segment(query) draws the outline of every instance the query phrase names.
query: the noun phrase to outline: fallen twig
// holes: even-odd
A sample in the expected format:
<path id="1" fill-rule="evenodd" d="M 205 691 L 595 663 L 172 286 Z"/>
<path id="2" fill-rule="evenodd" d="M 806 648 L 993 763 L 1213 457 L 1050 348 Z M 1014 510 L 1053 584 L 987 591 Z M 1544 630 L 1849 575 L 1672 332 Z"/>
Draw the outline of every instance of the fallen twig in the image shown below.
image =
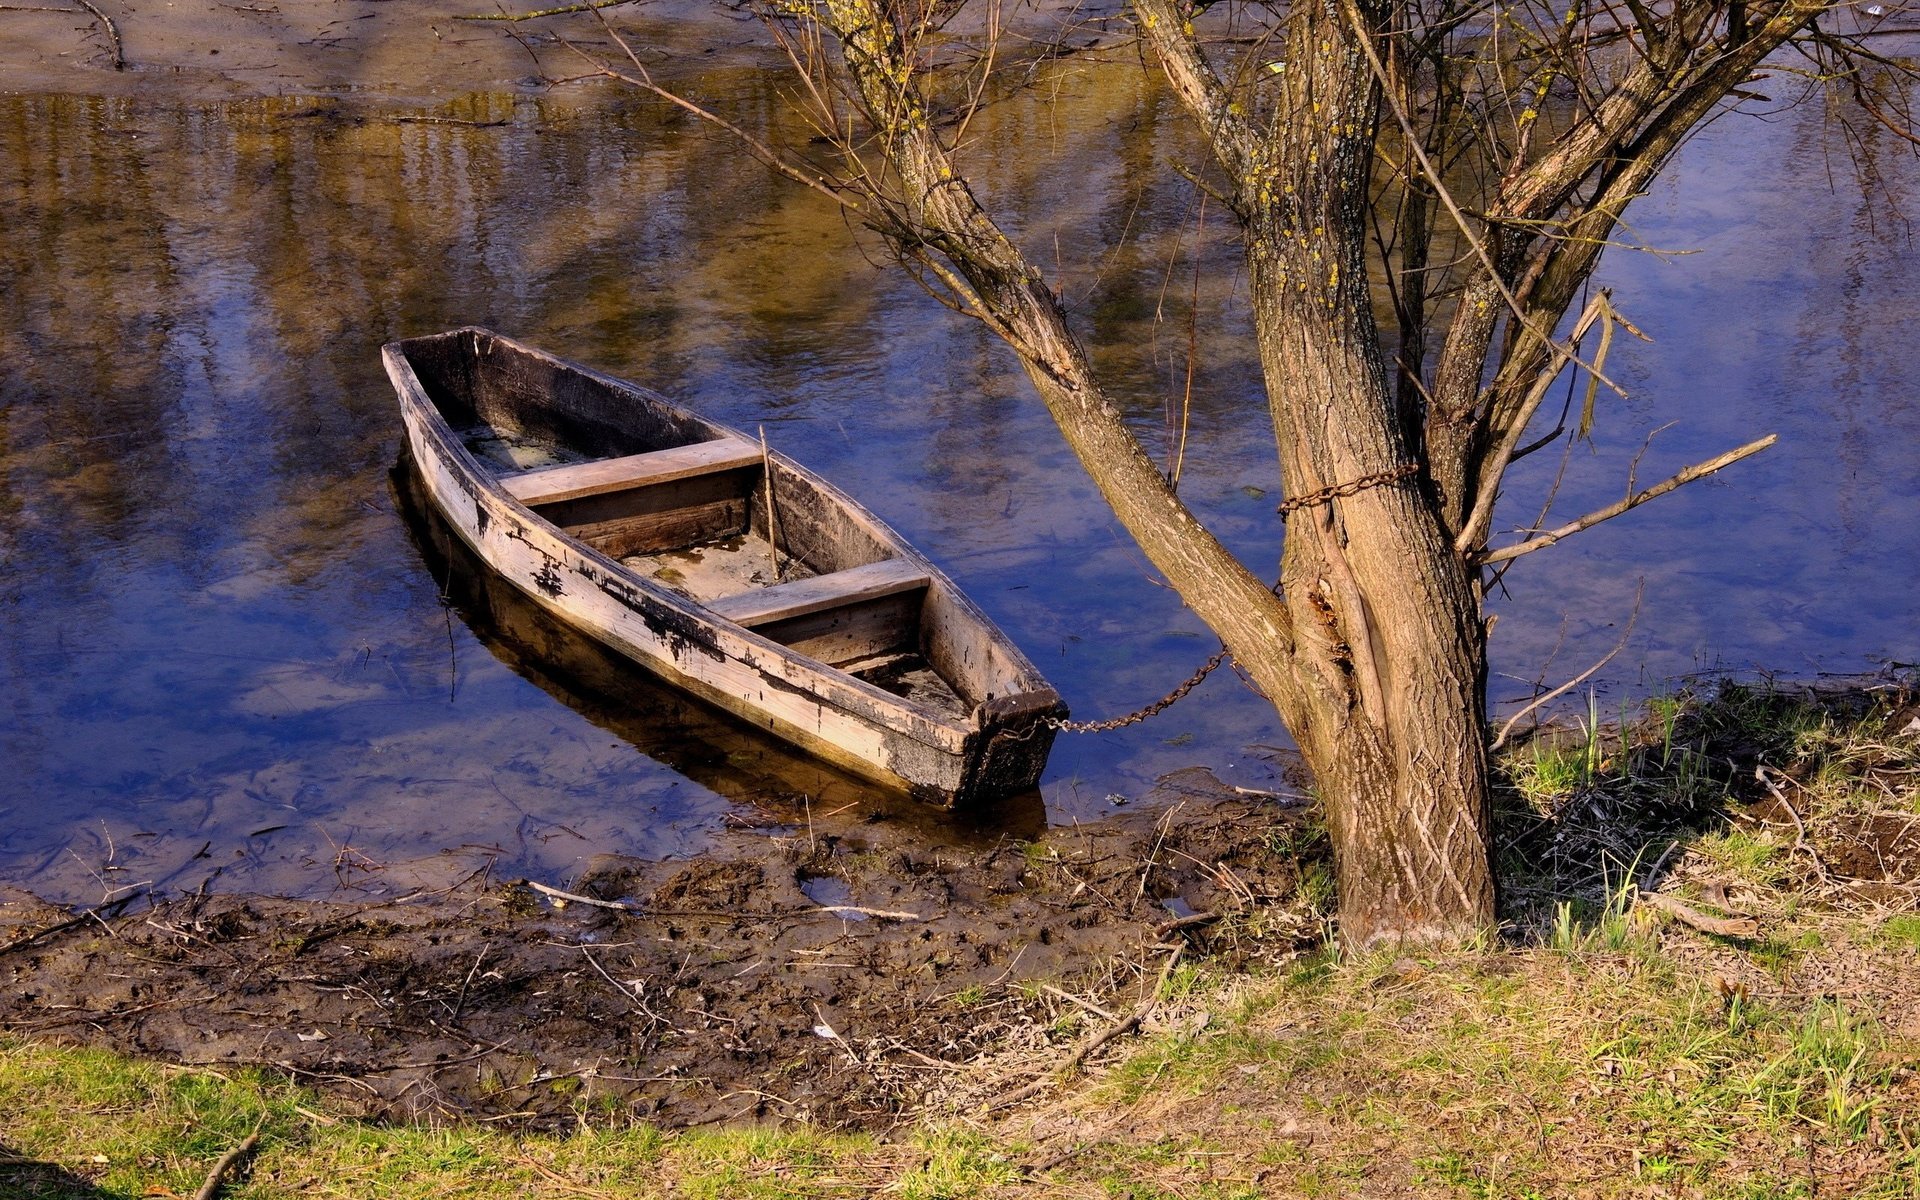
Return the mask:
<path id="1" fill-rule="evenodd" d="M 361 1074 L 379 1074 L 409 1070 L 435 1070 L 477 1060 L 507 1047 L 511 1041 L 502 1041 L 457 1058 L 412 1061 L 366 1066 L 359 1068 Z M 281 1068 L 286 1068 L 286 1063 L 280 1063 Z"/>
<path id="2" fill-rule="evenodd" d="M 124 70 L 126 64 L 118 31 L 110 17 L 89 0 L 77 0 L 77 2 L 96 18 L 103 25 L 109 44 L 113 66 L 116 71 Z"/>
<path id="3" fill-rule="evenodd" d="M 601 899 L 564 891 L 527 879 L 521 879 L 518 884 L 557 901 L 556 907 L 569 903 L 577 903 L 635 915 L 729 918 L 739 918 L 742 913 L 725 910 L 667 909 L 649 910 L 639 905 Z M 885 910 L 852 905 L 828 905 L 805 908 L 779 909 L 757 915 L 770 919 L 790 919 L 820 914 L 867 917 L 881 920 L 906 921 L 921 921 L 926 919 L 924 915 L 909 911 Z"/>
<path id="4" fill-rule="evenodd" d="M 1755 777 L 1769 792 L 1791 818 L 1796 830 L 1796 842 L 1793 849 L 1806 852 L 1823 884 L 1831 884 L 1833 880 L 1820 855 L 1808 839 L 1806 826 L 1802 818 L 1783 790 L 1770 778 L 1773 773 L 1763 762 L 1755 767 Z"/>
<path id="5" fill-rule="evenodd" d="M 217 999 L 221 996 L 221 992 L 208 992 L 191 998 L 169 996 L 140 1005 L 118 1007 L 108 1010 L 86 1008 L 63 1017 L 7 1024 L 8 1029 L 25 1032 L 37 1032 L 87 1022 L 99 1023 L 122 1019 L 138 1013 L 159 1009 L 164 1010 L 190 1007 Z"/>
<path id="6" fill-rule="evenodd" d="M 1229 785 L 1230 790 L 1239 795 L 1275 801 L 1277 807 L 1298 807 L 1310 803 L 1310 799 L 1295 792 L 1284 792 L 1252 788 L 1236 785 Z"/>
<path id="7" fill-rule="evenodd" d="M 1158 1004 L 1160 992 L 1185 952 L 1184 944 L 1173 949 L 1167 957 L 1157 978 L 1145 995 L 1128 1014 L 1085 1041 L 1059 1067 L 1024 1086 L 988 1102 L 985 1110 L 990 1112 L 1012 1106 L 1044 1091 L 1053 1079 L 1077 1069 L 1091 1055 L 1114 1040 L 1137 1029 Z"/>
<path id="8" fill-rule="evenodd" d="M 850 905 L 826 905 L 814 910 L 819 912 L 847 916 L 860 916 L 884 920 L 907 921 L 919 921 L 925 919 L 922 915 L 915 912 L 882 910 Z"/>
<path id="9" fill-rule="evenodd" d="M 572 1194 L 598 1200 L 613 1200 L 613 1194 L 587 1187 L 575 1181 L 530 1157 L 522 1156 L 517 1159 L 521 1164 L 531 1168 L 546 1178 L 550 1184 Z"/>
<path id="10" fill-rule="evenodd" d="M 65 931 L 99 918 L 104 914 L 117 916 L 119 911 L 134 900 L 150 894 L 152 888 L 145 888 L 128 895 L 114 898 L 92 908 L 85 910 L 73 917 L 30 934 L 22 936 L 0 946 L 0 955 L 22 948 L 42 939 Z"/>
<path id="11" fill-rule="evenodd" d="M 636 914 L 644 911 L 639 906 L 566 892 L 528 879 L 519 880 L 521 885 L 563 903 L 578 903 L 611 910 Z"/>
<path id="12" fill-rule="evenodd" d="M 257 1148 L 265 1118 L 264 1114 L 249 1135 L 220 1159 L 209 1172 L 205 1180 L 195 1194 L 192 1200 L 213 1200 L 221 1189 L 225 1176 L 245 1160 Z"/>
<path id="13" fill-rule="evenodd" d="M 93 909 L 81 915 L 42 929 L 34 933 L 20 937 L 0 947 L 0 955 L 26 946 L 41 939 L 70 929 L 85 923 L 94 916 Z"/>
<path id="14" fill-rule="evenodd" d="M 1078 1005 L 1104 1020 L 1113 1021 L 1118 1019 L 1110 1012 L 1086 998 L 1051 985 L 1042 985 L 1042 991 Z"/>
<path id="15" fill-rule="evenodd" d="M 1225 914 L 1209 911 L 1195 913 L 1169 920 L 1156 925 L 1153 930 L 1156 940 L 1172 932 L 1211 923 L 1220 920 Z"/>
<path id="16" fill-rule="evenodd" d="M 490 940 L 483 947 L 463 981 L 454 1005 L 451 1009 L 450 1024 L 457 1025 L 466 1002 L 470 986 L 491 947 Z"/>
<path id="17" fill-rule="evenodd" d="M 1168 810 L 1158 823 L 1156 839 L 1140 875 L 1137 895 L 1140 899 L 1145 897 L 1150 875 L 1156 864 L 1157 855 L 1169 832 L 1172 820 L 1184 805 L 1185 801 L 1181 801 Z"/>
<path id="18" fill-rule="evenodd" d="M 638 1008 L 632 988 L 615 979 L 592 955 L 585 945 L 579 947 L 583 955 L 592 967 L 619 993 L 630 1008 Z"/>
<path id="19" fill-rule="evenodd" d="M 465 21 L 501 21 L 514 22 L 551 16 L 593 11 L 633 2 L 638 0 L 600 0 L 595 3 L 580 3 L 534 11 L 515 13 L 500 12 L 496 13 L 457 14 L 451 19 Z"/>
<path id="20" fill-rule="evenodd" d="M 397 124 L 426 124 L 449 125 L 473 128 L 491 128 L 508 126 L 512 124 L 510 119 L 478 120 L 419 115 L 390 117 L 386 123 Z"/>
<path id="21" fill-rule="evenodd" d="M 1720 918 L 1704 913 L 1672 897 L 1657 892 L 1637 891 L 1638 901 L 1666 914 L 1697 930 L 1718 936 L 1747 939 L 1756 938 L 1760 932 L 1758 920 L 1747 916 Z"/>

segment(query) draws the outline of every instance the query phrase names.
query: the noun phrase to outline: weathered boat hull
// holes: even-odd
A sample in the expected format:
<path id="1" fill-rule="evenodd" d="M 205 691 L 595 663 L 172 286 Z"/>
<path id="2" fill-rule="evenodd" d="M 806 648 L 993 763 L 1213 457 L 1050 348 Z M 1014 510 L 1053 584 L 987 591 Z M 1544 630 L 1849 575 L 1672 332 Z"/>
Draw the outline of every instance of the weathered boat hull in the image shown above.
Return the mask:
<path id="1" fill-rule="evenodd" d="M 758 463 L 724 451 L 747 440 L 643 390 L 477 328 L 392 343 L 382 349 L 425 494 L 469 549 L 532 601 L 675 685 L 839 766 L 942 805 L 964 805 L 1034 786 L 1045 763 L 1062 707 L 1058 696 L 1014 646 L 923 556 L 839 490 L 779 455 L 758 450 Z M 819 579 L 703 603 L 649 577 L 615 555 L 725 531 L 763 529 L 769 545 L 819 569 Z M 876 639 L 905 637 L 953 692 L 944 707 L 891 691 L 825 659 L 854 656 Z M 514 472 L 480 459 L 468 445 L 473 426 L 565 442 L 594 460 L 566 471 Z M 580 494 L 598 460 L 646 463 L 647 486 Z M 674 455 L 715 460 L 680 474 L 662 468 Z M 760 516 L 768 485 L 776 503 Z"/>

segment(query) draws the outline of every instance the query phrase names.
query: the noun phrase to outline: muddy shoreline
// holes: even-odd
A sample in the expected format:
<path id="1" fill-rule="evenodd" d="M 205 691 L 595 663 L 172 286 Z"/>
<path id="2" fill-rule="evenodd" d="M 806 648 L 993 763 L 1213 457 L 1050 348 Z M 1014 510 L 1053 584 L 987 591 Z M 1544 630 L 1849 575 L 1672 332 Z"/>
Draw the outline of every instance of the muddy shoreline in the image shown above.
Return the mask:
<path id="1" fill-rule="evenodd" d="M 1058 1064 L 1056 1031 L 1127 1011 L 1176 946 L 1193 956 L 1240 954 L 1242 915 L 1262 908 L 1261 954 L 1288 944 L 1283 908 L 1313 836 L 1297 809 L 1226 796 L 984 848 L 936 844 L 883 823 L 839 832 L 734 830 L 720 851 L 689 863 L 601 859 L 573 887 L 616 908 L 565 900 L 482 872 L 450 889 L 356 904 L 231 895 L 137 896 L 86 920 L 15 894 L 0 909 L 0 1031 L 183 1064 L 263 1067 L 285 1073 L 371 1117 L 414 1120 L 483 1119 L 549 1126 L 616 1109 L 668 1126 L 773 1119 L 882 1130 L 926 1106 L 972 1109 Z M 1297 917 L 1302 945 L 1320 931 Z"/>

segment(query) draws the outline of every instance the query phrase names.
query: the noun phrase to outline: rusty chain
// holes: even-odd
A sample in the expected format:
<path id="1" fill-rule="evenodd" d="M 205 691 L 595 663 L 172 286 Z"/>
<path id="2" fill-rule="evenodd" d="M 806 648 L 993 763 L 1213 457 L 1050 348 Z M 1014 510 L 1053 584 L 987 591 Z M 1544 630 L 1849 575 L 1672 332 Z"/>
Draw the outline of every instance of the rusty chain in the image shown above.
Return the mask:
<path id="1" fill-rule="evenodd" d="M 1181 699 L 1227 660 L 1231 652 L 1224 647 L 1214 655 L 1194 674 L 1162 698 L 1138 710 L 1120 717 L 1101 721 L 1080 722 L 1050 717 L 1047 723 L 1057 730 L 1074 733 L 1106 732 L 1143 721 L 1163 711 Z"/>
<path id="2" fill-rule="evenodd" d="M 1141 722 L 1157 715 L 1183 698 L 1228 659 L 1230 651 L 1223 647 L 1191 676 L 1160 699 L 1128 714 L 1107 720 L 1082 722 L 1050 717 L 1045 723 L 1058 731 L 1074 733 L 1107 732 Z M 1277 511 L 1284 518 L 1288 513 L 1343 497 L 1411 476 L 1419 470 L 1417 462 L 1405 464 L 1289 499 L 1278 506 Z"/>
<path id="3" fill-rule="evenodd" d="M 1284 518 L 1288 513 L 1327 502 L 1334 499 L 1348 497 L 1373 487 L 1397 481 L 1415 474 L 1419 468 L 1418 463 L 1405 463 L 1396 467 L 1364 476 L 1288 499 L 1279 505 L 1276 511 Z"/>

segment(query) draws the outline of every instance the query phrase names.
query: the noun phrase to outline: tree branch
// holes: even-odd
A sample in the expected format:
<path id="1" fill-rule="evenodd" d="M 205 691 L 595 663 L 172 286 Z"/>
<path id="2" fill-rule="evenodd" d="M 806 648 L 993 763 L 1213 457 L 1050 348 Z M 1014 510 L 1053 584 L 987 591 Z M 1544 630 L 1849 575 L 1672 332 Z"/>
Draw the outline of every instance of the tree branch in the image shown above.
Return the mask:
<path id="1" fill-rule="evenodd" d="M 1488 451 L 1477 473 L 1479 483 L 1473 507 L 1462 522 L 1455 541 L 1455 550 L 1464 553 L 1479 542 L 1490 523 L 1501 480 L 1513 456 L 1519 440 L 1566 363 L 1579 361 L 1575 356 L 1579 344 L 1594 322 L 1607 315 L 1608 293 L 1603 290 L 1586 308 L 1571 334 L 1548 363 L 1539 370 L 1515 417 L 1504 430 L 1497 431 L 1499 439 Z M 1598 379 L 1597 364 L 1590 369 Z"/>
<path id="2" fill-rule="evenodd" d="M 1232 645 L 1248 648 L 1292 641 L 1292 621 L 1285 606 L 1207 530 L 1173 491 L 1094 376 L 1084 348 L 1070 329 L 1057 297 L 980 204 L 933 129 L 911 54 L 881 0 L 829 0 L 805 19 L 822 21 L 844 46 L 843 64 L 901 190 L 897 199 L 880 207 L 899 220 L 898 236 L 911 239 L 911 251 L 931 268 L 935 254 L 950 268 L 949 285 L 959 279 L 993 330 L 1015 350 L 1055 422 L 1122 524 L 1200 618 Z M 1257 682 L 1274 698 L 1295 694 L 1295 681 L 1266 672 Z"/>
<path id="3" fill-rule="evenodd" d="M 1677 11 L 1652 62 L 1670 74 L 1650 80 L 1643 69 L 1609 96 L 1595 122 L 1607 126 L 1599 142 L 1591 130 L 1575 134 L 1501 192 L 1489 209 L 1490 221 L 1546 220 L 1585 180 L 1597 178 L 1596 192 L 1565 220 L 1566 235 L 1536 247 L 1515 291 L 1537 321 L 1509 327 L 1497 374 L 1485 391 L 1471 448 L 1457 466 L 1462 484 L 1481 496 L 1513 460 L 1508 446 L 1531 417 L 1530 385 L 1561 353 L 1537 331 L 1564 312 L 1593 268 L 1622 212 L 1656 177 L 1685 139 L 1770 52 L 1793 37 L 1831 5 L 1817 0 L 1787 0 L 1737 47 L 1689 64 L 1691 58 L 1714 49 L 1710 24 L 1697 13 L 1686 23 Z M 1465 388 L 1477 388 L 1495 329 L 1490 321 L 1456 320 L 1440 370 Z M 1464 538 L 1472 523 L 1461 523 L 1464 546 L 1479 538 Z"/>
<path id="4" fill-rule="evenodd" d="M 1221 164 L 1236 181 L 1242 179 L 1254 158 L 1259 140 L 1251 122 L 1238 108 L 1231 93 L 1201 53 L 1189 24 L 1169 0 L 1133 0 L 1132 7 L 1140 18 L 1140 24 L 1176 94 L 1199 121 Z"/>
<path id="5" fill-rule="evenodd" d="M 109 43 L 112 66 L 116 71 L 125 70 L 126 62 L 118 30 L 110 17 L 90 0 L 78 0 L 76 1 L 101 23 Z"/>
<path id="6" fill-rule="evenodd" d="M 1516 544 L 1487 551 L 1475 556 L 1473 561 L 1482 566 L 1510 560 L 1546 547 L 1619 515 L 1678 488 L 1770 447 L 1778 440 L 1778 434 L 1771 434 L 1683 470 L 1666 480 L 1613 504 L 1585 515 L 1559 528 Z"/>
<path id="7" fill-rule="evenodd" d="M 214 1200 L 220 1194 L 226 1176 L 253 1153 L 259 1145 L 265 1118 L 264 1113 L 248 1135 L 216 1162 L 195 1194 L 194 1200 Z"/>

